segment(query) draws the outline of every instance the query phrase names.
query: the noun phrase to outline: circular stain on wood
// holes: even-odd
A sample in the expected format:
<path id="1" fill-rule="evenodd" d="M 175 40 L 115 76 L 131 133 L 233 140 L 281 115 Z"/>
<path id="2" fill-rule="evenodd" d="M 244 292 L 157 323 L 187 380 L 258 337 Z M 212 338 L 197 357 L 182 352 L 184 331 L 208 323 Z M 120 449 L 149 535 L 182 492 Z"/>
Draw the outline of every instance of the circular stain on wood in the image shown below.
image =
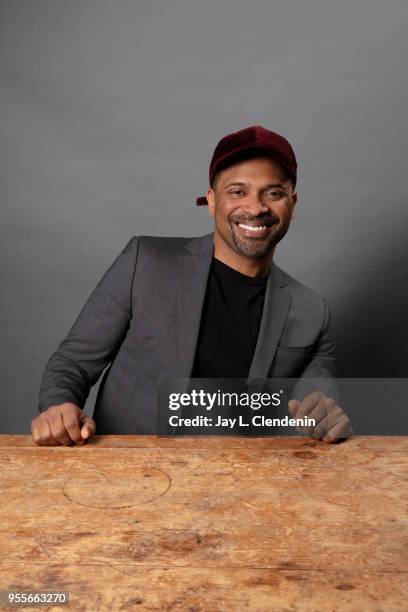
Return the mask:
<path id="1" fill-rule="evenodd" d="M 88 473 L 79 477 L 75 476 L 66 481 L 63 488 L 63 493 L 68 500 L 82 506 L 105 509 L 121 509 L 148 503 L 153 501 L 166 493 L 171 485 L 171 477 L 161 469 L 154 467 L 145 468 L 133 466 L 128 475 L 108 473 L 96 468 L 90 468 Z"/>

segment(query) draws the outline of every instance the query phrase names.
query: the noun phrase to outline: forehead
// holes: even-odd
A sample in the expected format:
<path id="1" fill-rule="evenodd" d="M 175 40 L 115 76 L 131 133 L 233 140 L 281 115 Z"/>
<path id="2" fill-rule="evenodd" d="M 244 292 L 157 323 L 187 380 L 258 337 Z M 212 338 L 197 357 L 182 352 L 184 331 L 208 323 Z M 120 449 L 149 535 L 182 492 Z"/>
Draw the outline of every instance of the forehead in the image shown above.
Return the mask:
<path id="1" fill-rule="evenodd" d="M 260 182 L 267 181 L 265 182 L 276 181 L 285 182 L 286 178 L 286 173 L 280 164 L 272 158 L 263 156 L 257 156 L 233 164 L 222 170 L 220 174 L 220 182 L 225 184 L 236 180 L 242 182 L 249 182 L 253 181 Z"/>

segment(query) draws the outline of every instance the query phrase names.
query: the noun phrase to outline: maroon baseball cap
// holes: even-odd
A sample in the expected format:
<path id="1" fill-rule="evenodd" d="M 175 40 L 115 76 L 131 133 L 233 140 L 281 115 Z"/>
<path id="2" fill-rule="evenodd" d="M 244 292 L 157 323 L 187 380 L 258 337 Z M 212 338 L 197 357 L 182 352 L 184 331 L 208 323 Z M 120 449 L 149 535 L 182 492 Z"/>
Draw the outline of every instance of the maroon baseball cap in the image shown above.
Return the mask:
<path id="1" fill-rule="evenodd" d="M 289 142 L 282 136 L 266 129 L 259 125 L 254 125 L 233 133 L 224 136 L 218 143 L 214 151 L 211 161 L 209 171 L 209 182 L 211 183 L 214 176 L 218 171 L 231 165 L 256 153 L 265 153 L 273 158 L 284 167 L 295 185 L 297 178 L 297 163 L 293 149 Z M 196 205 L 208 205 L 206 196 L 196 198 Z"/>

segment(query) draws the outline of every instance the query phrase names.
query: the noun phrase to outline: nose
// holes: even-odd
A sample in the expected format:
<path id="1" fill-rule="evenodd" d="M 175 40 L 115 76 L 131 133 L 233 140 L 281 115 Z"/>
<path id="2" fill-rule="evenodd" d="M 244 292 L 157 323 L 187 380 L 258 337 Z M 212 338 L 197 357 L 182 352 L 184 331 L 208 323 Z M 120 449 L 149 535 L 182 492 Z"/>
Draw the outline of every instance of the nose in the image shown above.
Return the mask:
<path id="1" fill-rule="evenodd" d="M 254 216 L 260 215 L 260 212 L 267 212 L 268 208 L 260 195 L 255 195 L 247 199 L 245 208 L 248 213 Z"/>

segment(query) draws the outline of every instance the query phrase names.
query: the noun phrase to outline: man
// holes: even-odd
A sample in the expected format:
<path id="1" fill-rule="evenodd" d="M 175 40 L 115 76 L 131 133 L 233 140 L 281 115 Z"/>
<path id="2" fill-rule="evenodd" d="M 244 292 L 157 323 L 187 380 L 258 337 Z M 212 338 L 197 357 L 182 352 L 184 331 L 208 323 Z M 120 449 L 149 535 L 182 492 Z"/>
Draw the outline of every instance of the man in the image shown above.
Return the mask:
<path id="1" fill-rule="evenodd" d="M 198 238 L 133 237 L 102 278 L 89 298 L 68 334 L 48 361 L 41 383 L 39 409 L 41 414 L 32 421 L 32 435 L 36 443 L 46 445 L 82 443 L 93 434 L 156 434 L 156 398 L 158 385 L 164 376 L 207 378 L 334 378 L 334 347 L 330 332 L 329 306 L 325 300 L 277 267 L 272 260 L 276 246 L 288 230 L 296 203 L 297 162 L 292 147 L 285 138 L 260 126 L 252 126 L 221 138 L 214 152 L 209 169 L 209 186 L 205 198 L 197 198 L 197 205 L 208 204 L 209 213 L 214 219 L 214 232 Z M 315 418 L 316 426 L 303 429 L 304 433 L 329 442 L 348 437 L 351 432 L 349 420 L 333 398 L 315 390 L 300 401 L 294 399 L 289 402 L 290 416 Z M 107 366 L 98 392 L 93 419 L 85 415 L 83 407 L 90 390 Z"/>

